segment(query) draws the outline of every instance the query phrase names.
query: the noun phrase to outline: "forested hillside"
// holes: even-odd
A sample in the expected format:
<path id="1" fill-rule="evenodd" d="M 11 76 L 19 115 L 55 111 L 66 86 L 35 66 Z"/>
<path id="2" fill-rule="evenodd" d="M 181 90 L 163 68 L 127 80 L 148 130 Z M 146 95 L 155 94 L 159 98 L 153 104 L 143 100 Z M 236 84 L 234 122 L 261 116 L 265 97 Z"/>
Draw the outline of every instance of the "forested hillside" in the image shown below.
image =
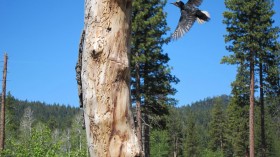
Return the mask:
<path id="1" fill-rule="evenodd" d="M 241 156 L 237 153 L 242 153 L 248 149 L 248 141 L 243 139 L 247 139 L 248 132 L 245 133 L 246 137 L 242 136 L 244 132 L 235 129 L 241 127 L 248 128 L 248 124 L 244 123 L 247 120 L 243 121 L 239 118 L 244 114 L 248 114 L 248 107 L 245 113 L 243 110 L 233 108 L 232 98 L 225 95 L 209 98 L 196 102 L 190 105 L 179 107 L 170 108 L 169 114 L 166 118 L 166 128 L 161 128 L 153 127 L 151 137 L 151 157 L 158 156 L 158 157 L 167 156 L 182 156 L 186 157 L 190 156 L 207 157 Z M 270 157 L 276 157 L 280 156 L 279 148 L 280 150 L 279 113 L 279 100 L 268 100 L 265 105 L 265 112 L 267 113 L 265 118 L 266 126 L 266 143 L 267 147 L 266 154 Z M 257 99 L 258 104 L 255 110 L 256 113 L 255 118 L 256 143 L 255 148 L 257 156 L 261 156 L 261 152 L 260 119 L 260 110 L 259 99 Z"/>
<path id="2" fill-rule="evenodd" d="M 159 117 L 150 125 L 151 131 L 150 141 L 151 157 L 186 156 L 213 157 L 234 156 L 234 151 L 238 150 L 242 150 L 242 143 L 239 145 L 234 145 L 234 141 L 244 141 L 242 136 L 238 136 L 238 132 L 233 132 L 229 130 L 233 120 L 230 113 L 232 109 L 229 106 L 232 98 L 226 95 L 216 97 L 208 98 L 193 103 L 189 105 L 177 107 L 171 107 L 168 109 L 169 113 L 165 116 Z M 85 130 L 82 129 L 83 123 L 81 110 L 78 108 L 56 104 L 47 104 L 40 102 L 34 102 L 18 100 L 8 93 L 7 102 L 7 114 L 6 141 L 5 150 L 2 156 L 78 156 L 87 156 L 85 134 Z M 269 156 L 279 156 L 280 135 L 279 118 L 277 110 L 277 101 L 268 101 L 266 109 L 267 139 L 268 144 Z M 256 148 L 259 147 L 259 135 L 260 131 L 259 122 L 259 107 L 256 108 L 256 121 L 257 143 Z M 258 155 L 261 149 L 256 149 Z M 234 138 L 232 134 L 236 135 Z"/>
<path id="3" fill-rule="evenodd" d="M 202 156 L 200 157 L 209 156 L 223 156 L 222 152 L 218 151 L 212 151 L 210 146 L 211 140 L 210 136 L 212 122 L 212 115 L 213 109 L 218 107 L 221 112 L 225 112 L 229 102 L 230 97 L 223 94 L 222 96 L 210 98 L 206 98 L 188 105 L 180 107 L 176 107 L 170 108 L 170 114 L 166 117 L 167 121 L 166 128 L 154 128 L 152 134 L 151 142 L 152 147 L 151 156 Z"/>
<path id="4" fill-rule="evenodd" d="M 8 114 L 13 120 L 15 127 L 18 127 L 14 130 L 18 131 L 20 122 L 15 120 L 19 120 L 22 118 L 26 108 L 30 108 L 33 111 L 34 125 L 39 122 L 46 124 L 49 127 L 53 129 L 58 128 L 64 130 L 72 126 L 72 121 L 71 121 L 74 116 L 80 114 L 81 116 L 80 109 L 78 108 L 64 105 L 60 104 L 47 104 L 43 102 L 37 101 L 19 100 L 14 97 L 9 93 L 7 97 L 7 109 L 9 113 Z"/>

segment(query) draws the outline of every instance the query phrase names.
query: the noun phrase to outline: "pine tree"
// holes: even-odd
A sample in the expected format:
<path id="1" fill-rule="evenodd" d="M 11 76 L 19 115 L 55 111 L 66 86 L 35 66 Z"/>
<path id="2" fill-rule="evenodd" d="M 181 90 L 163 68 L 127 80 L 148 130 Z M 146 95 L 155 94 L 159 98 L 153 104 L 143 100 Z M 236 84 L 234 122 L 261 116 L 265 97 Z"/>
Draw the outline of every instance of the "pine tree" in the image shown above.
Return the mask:
<path id="1" fill-rule="evenodd" d="M 8 129 L 5 132 L 7 133 L 7 137 L 8 139 L 12 137 L 13 136 L 17 137 L 19 134 L 20 121 L 18 120 L 19 118 L 14 115 L 19 115 L 19 110 L 16 99 L 12 96 L 10 92 L 8 92 L 6 100 L 7 104 L 7 119 L 6 123 L 7 125 L 5 129 Z"/>
<path id="2" fill-rule="evenodd" d="M 163 37 L 169 29 L 166 22 L 166 13 L 162 10 L 166 3 L 166 0 L 153 0 L 149 1 L 145 0 L 133 0 L 132 23 L 132 47 L 131 74 L 132 80 L 131 84 L 132 92 L 132 101 L 136 104 L 137 116 L 136 121 L 137 119 L 138 135 L 141 135 L 140 131 L 141 123 L 144 118 L 146 124 L 145 124 L 143 129 L 145 133 L 144 136 L 145 141 L 143 141 L 144 145 L 145 155 L 149 157 L 149 135 L 150 129 L 148 128 L 151 122 L 158 118 L 157 117 L 168 113 L 167 105 L 172 105 L 175 103 L 174 99 L 170 98 L 170 95 L 174 95 L 176 91 L 171 85 L 171 83 L 176 83 L 179 81 L 175 76 L 171 75 L 171 69 L 168 65 L 169 58 L 167 53 L 163 53 L 162 46 L 170 41 L 170 38 Z"/>
<path id="3" fill-rule="evenodd" d="M 258 40 L 260 51 L 259 49 L 258 58 L 259 84 L 260 102 L 260 130 L 261 144 L 259 148 L 261 156 L 263 157 L 267 156 L 268 152 L 267 148 L 269 144 L 267 140 L 265 128 L 267 128 L 265 122 L 266 122 L 265 117 L 265 107 L 264 101 L 265 97 L 272 96 L 276 98 L 280 91 L 279 80 L 279 52 L 279 43 L 277 43 L 278 33 L 279 31 L 279 27 L 273 27 L 272 25 L 274 21 L 272 19 L 274 12 L 272 9 L 273 5 L 273 2 L 267 0 L 259 3 L 258 8 L 256 14 L 260 17 L 262 25 L 257 27 L 258 31 L 264 33 L 260 33 L 260 36 Z"/>
<path id="4" fill-rule="evenodd" d="M 256 117 L 255 115 L 256 123 L 256 129 L 255 127 L 256 133 L 256 156 L 260 157 L 267 156 L 267 157 L 274 156 L 278 156 L 280 155 L 276 155 L 277 150 L 279 146 L 275 142 L 277 139 L 279 142 L 279 139 L 275 137 L 276 133 L 275 128 L 276 130 L 275 124 L 269 114 L 267 109 L 265 109 L 265 115 L 264 119 L 265 123 L 265 145 L 265 153 L 263 150 L 263 137 L 261 134 L 263 133 L 261 127 L 262 127 L 261 122 L 262 124 L 261 117 L 261 106 L 258 105 L 256 108 Z M 266 103 L 265 105 L 267 105 Z"/>
<path id="5" fill-rule="evenodd" d="M 165 130 L 155 130 L 151 131 L 151 139 L 150 137 L 151 143 L 151 156 L 154 157 L 167 157 L 169 156 L 169 152 L 170 146 L 168 142 L 169 142 L 170 138 L 167 131 Z"/>
<path id="6" fill-rule="evenodd" d="M 272 2 L 268 0 L 252 0 L 248 1 L 234 0 L 226 0 L 225 3 L 229 11 L 224 12 L 224 16 L 225 18 L 224 22 L 227 26 L 228 35 L 226 35 L 225 40 L 230 45 L 226 47 L 228 51 L 235 53 L 229 57 L 225 57 L 223 61 L 233 64 L 237 64 L 246 67 L 250 72 L 250 83 L 247 85 L 250 85 L 250 125 L 250 156 L 253 157 L 254 155 L 254 107 L 255 75 L 255 71 L 259 68 L 260 91 L 261 111 L 262 139 L 262 156 L 265 156 L 265 144 L 264 111 L 264 81 L 267 75 L 266 70 L 275 69 L 275 66 L 267 66 L 272 57 L 272 62 L 275 62 L 275 58 L 274 54 L 277 47 L 277 41 L 279 29 L 272 27 L 273 20 L 271 18 L 274 13 L 272 10 Z M 271 84 L 273 81 L 267 83 Z"/>
<path id="7" fill-rule="evenodd" d="M 238 72 L 236 78 L 236 80 L 231 84 L 232 86 L 232 94 L 233 96 L 230 101 L 227 111 L 226 139 L 228 146 L 225 153 L 228 156 L 248 156 L 249 154 L 249 127 L 248 129 L 249 123 L 249 116 L 248 112 L 249 108 L 249 91 L 248 87 L 249 81 L 248 70 L 246 70 L 245 66 L 241 66 L 239 67 L 238 68 Z"/>
<path id="8" fill-rule="evenodd" d="M 210 132 L 210 148 L 214 151 L 219 151 L 223 152 L 224 151 L 226 139 L 225 138 L 225 131 L 226 117 L 225 117 L 223 109 L 222 110 L 221 98 L 217 98 L 213 109 L 211 113 L 211 118 L 209 134 Z"/>
<path id="9" fill-rule="evenodd" d="M 199 153 L 201 152 L 199 148 L 199 139 L 197 127 L 195 122 L 193 113 L 192 112 L 189 116 L 187 123 L 186 136 L 184 146 L 184 156 L 189 157 L 197 157 L 201 155 Z"/>
<path id="10" fill-rule="evenodd" d="M 169 112 L 171 113 L 168 116 L 167 124 L 167 128 L 169 132 L 170 139 L 170 143 L 171 151 L 173 155 L 173 157 L 176 157 L 182 155 L 182 153 L 183 147 L 182 147 L 184 131 L 184 123 L 182 119 L 183 119 L 182 113 L 180 113 L 179 109 L 175 108 L 176 107 L 171 107 Z"/>

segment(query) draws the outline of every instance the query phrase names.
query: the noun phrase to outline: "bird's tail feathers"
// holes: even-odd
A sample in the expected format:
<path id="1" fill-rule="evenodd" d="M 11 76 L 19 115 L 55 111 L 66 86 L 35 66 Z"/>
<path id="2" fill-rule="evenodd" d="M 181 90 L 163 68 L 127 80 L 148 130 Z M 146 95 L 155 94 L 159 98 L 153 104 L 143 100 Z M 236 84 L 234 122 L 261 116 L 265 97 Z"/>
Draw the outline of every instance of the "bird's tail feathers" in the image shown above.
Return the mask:
<path id="1" fill-rule="evenodd" d="M 201 18 L 197 17 L 197 20 L 199 24 L 201 24 L 205 23 L 205 22 L 210 20 L 210 14 L 206 11 L 200 11 L 207 17 Z"/>

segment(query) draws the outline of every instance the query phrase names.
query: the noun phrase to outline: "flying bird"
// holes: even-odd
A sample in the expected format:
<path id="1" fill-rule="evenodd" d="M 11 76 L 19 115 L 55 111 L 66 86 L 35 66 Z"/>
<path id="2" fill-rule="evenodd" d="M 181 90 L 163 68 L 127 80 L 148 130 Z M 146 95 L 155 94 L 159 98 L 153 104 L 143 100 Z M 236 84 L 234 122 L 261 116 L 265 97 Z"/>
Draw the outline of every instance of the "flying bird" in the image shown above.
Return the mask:
<path id="1" fill-rule="evenodd" d="M 196 20 L 201 24 L 205 23 L 205 22 L 210 20 L 210 14 L 206 11 L 202 11 L 197 8 L 202 2 L 202 0 L 188 0 L 188 1 L 185 5 L 182 1 L 178 0 L 175 2 L 170 4 L 176 5 L 175 6 L 179 8 L 180 8 L 181 14 L 178 25 L 175 31 L 172 35 L 171 37 L 176 40 L 179 38 L 181 38 L 184 34 L 188 32 L 193 25 Z"/>

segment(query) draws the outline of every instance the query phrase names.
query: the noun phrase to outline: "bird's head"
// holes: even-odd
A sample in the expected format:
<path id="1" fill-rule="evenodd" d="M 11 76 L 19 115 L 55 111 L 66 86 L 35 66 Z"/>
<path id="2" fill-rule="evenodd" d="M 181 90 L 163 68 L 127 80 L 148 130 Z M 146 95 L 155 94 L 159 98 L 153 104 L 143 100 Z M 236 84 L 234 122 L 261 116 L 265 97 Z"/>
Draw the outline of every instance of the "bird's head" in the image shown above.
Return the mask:
<path id="1" fill-rule="evenodd" d="M 176 2 L 170 3 L 180 8 L 181 8 L 185 5 L 184 4 L 182 1 L 178 0 Z"/>

